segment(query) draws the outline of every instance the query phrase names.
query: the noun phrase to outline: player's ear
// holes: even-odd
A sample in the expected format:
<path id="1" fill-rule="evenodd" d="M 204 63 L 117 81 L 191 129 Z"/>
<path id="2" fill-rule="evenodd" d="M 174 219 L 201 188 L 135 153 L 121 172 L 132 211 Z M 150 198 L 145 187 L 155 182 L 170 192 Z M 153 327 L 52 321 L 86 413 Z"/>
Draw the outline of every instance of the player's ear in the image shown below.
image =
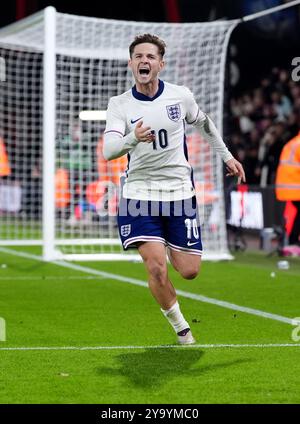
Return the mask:
<path id="1" fill-rule="evenodd" d="M 128 66 L 131 70 L 132 68 L 132 62 L 130 58 L 128 61 Z"/>
<path id="2" fill-rule="evenodd" d="M 165 65 L 165 61 L 163 60 L 161 60 L 160 63 L 160 70 L 158 71 L 162 71 L 164 69 Z"/>

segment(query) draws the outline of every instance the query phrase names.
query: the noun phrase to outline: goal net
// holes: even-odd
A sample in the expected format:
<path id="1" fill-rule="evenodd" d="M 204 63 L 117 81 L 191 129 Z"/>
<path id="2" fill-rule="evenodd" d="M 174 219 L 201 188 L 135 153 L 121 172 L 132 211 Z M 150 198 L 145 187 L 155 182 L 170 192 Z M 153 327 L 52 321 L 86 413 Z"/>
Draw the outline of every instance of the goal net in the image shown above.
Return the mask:
<path id="1" fill-rule="evenodd" d="M 208 113 L 222 133 L 224 76 L 227 47 L 230 35 L 238 20 L 180 24 L 119 21 L 60 14 L 50 7 L 39 13 L 0 30 L 0 56 L 1 60 L 0 101 L 0 245 L 43 244 L 45 259 L 125 259 L 136 258 L 130 253 L 124 254 L 119 241 L 116 218 L 120 177 L 128 165 L 124 157 L 107 163 L 102 156 L 102 138 L 105 125 L 105 111 L 110 98 L 127 90 L 133 85 L 132 75 L 127 65 L 129 45 L 137 34 L 155 33 L 167 43 L 166 68 L 160 77 L 164 80 L 189 87 L 201 109 Z M 192 127 L 187 127 L 187 143 L 190 162 L 194 170 L 194 178 L 200 210 L 205 259 L 229 258 L 227 244 L 223 190 L 223 173 L 222 162 Z"/>

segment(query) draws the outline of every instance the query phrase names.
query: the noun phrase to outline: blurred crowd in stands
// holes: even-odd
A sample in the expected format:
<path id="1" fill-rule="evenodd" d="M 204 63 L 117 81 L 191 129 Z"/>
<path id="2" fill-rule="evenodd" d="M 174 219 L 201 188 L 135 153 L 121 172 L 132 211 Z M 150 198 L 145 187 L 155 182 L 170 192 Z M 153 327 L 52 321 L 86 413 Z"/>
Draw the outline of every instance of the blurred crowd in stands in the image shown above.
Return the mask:
<path id="1" fill-rule="evenodd" d="M 247 183 L 264 186 L 275 183 L 275 175 L 281 151 L 285 143 L 297 134 L 300 129 L 300 83 L 293 81 L 289 70 L 277 68 L 272 69 L 270 73 L 263 78 L 257 86 L 241 94 L 230 97 L 230 116 L 228 130 L 229 137 L 227 143 L 229 148 L 239 161 L 243 163 L 247 177 Z"/>

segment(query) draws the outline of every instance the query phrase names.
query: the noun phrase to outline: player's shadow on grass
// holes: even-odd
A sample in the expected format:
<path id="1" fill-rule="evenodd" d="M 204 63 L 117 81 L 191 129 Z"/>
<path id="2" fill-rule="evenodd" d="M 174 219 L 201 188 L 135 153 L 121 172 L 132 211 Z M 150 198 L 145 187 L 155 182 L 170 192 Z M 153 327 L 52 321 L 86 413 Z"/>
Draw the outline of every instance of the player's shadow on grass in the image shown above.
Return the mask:
<path id="1" fill-rule="evenodd" d="M 239 359 L 214 363 L 207 366 L 201 366 L 200 360 L 205 353 L 198 348 L 174 349 L 149 349 L 142 352 L 134 352 L 124 353 L 116 356 L 116 361 L 121 365 L 118 367 L 98 367 L 96 372 L 100 375 L 119 376 L 125 376 L 133 385 L 146 389 L 151 389 L 170 381 L 173 378 L 182 376 L 194 378 L 199 377 L 207 372 L 215 371 L 250 361 L 250 359 L 243 358 Z"/>
<path id="2" fill-rule="evenodd" d="M 44 271 L 45 276 L 47 273 L 47 263 L 41 262 L 37 262 L 39 263 L 26 264 L 20 263 L 22 264 L 15 263 L 11 265 L 8 266 L 15 271 L 22 273 L 24 276 L 24 274 L 28 275 L 29 273 L 38 271 L 42 272 Z M 30 278 L 30 275 L 27 277 Z M 42 276 L 41 274 L 41 278 L 42 280 Z M 45 272 L 44 270 L 45 268 Z"/>

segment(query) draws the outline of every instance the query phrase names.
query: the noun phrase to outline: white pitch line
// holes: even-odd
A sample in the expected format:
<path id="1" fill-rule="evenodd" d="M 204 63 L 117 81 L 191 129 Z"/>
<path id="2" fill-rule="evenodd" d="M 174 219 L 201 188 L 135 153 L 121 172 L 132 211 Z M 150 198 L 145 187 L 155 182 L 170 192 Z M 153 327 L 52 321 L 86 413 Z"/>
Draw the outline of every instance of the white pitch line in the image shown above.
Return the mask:
<path id="1" fill-rule="evenodd" d="M 176 290 L 177 294 L 183 297 L 205 303 L 216 305 L 224 308 L 241 312 L 277 321 L 289 324 L 294 326 L 294 319 L 271 313 L 265 312 L 260 310 L 242 306 L 201 295 L 180 290 Z M 106 272 L 64 261 L 54 261 L 50 263 L 67 268 L 90 274 L 104 277 L 110 279 L 148 288 L 148 283 L 144 281 L 111 273 Z M 0 246 L 0 251 L 5 253 L 39 261 L 43 261 L 42 257 L 36 255 L 32 255 L 24 252 L 20 252 L 6 248 Z"/>
<path id="2" fill-rule="evenodd" d="M 129 350 L 150 349 L 159 350 L 157 349 L 190 348 L 212 349 L 225 348 L 233 349 L 242 348 L 287 348 L 285 347 L 299 348 L 300 344 L 293 344 L 205 344 L 183 345 L 167 345 L 133 346 L 132 345 L 126 346 L 66 346 L 24 347 L 14 347 L 0 348 L 0 352 L 3 351 L 84 351 L 107 350 Z"/>

